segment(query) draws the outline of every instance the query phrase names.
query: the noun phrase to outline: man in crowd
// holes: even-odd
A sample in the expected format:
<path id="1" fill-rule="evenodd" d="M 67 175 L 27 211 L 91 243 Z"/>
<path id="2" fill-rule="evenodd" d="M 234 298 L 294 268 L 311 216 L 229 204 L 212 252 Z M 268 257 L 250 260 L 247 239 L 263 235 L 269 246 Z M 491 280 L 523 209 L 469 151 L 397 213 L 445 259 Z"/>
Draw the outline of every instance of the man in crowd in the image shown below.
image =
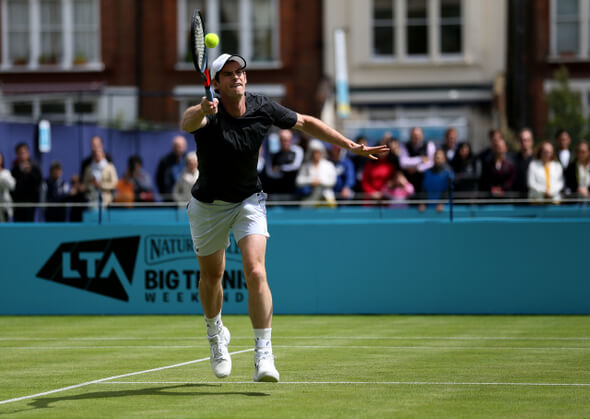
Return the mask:
<path id="1" fill-rule="evenodd" d="M 433 142 L 425 142 L 422 129 L 418 127 L 413 127 L 410 132 L 410 140 L 402 147 L 400 159 L 400 166 L 405 173 L 407 178 L 414 187 L 417 192 L 421 191 L 424 172 L 433 166 L 436 147 Z"/>
<path id="2" fill-rule="evenodd" d="M 29 146 L 25 143 L 20 143 L 16 145 L 15 150 L 17 157 L 12 169 L 12 175 L 16 182 L 15 188 L 12 192 L 12 198 L 15 203 L 35 203 L 39 202 L 42 179 L 42 175 L 39 166 L 31 160 Z M 35 207 L 22 207 L 20 208 L 15 208 L 13 220 L 16 222 L 32 222 L 35 218 Z"/>
<path id="3" fill-rule="evenodd" d="M 304 155 L 302 148 L 293 143 L 293 132 L 287 128 L 279 131 L 280 148 L 278 152 L 271 155 L 266 165 L 266 175 L 268 187 L 268 192 L 280 194 L 291 194 L 295 192 L 295 181 L 298 171 L 301 167 Z"/>
<path id="4" fill-rule="evenodd" d="M 164 156 L 159 162 L 156 173 L 156 182 L 159 193 L 164 201 L 173 201 L 173 195 L 172 197 L 173 188 L 185 167 L 185 156 L 187 149 L 187 143 L 185 137 L 180 135 L 178 135 L 173 138 L 171 152 Z"/>

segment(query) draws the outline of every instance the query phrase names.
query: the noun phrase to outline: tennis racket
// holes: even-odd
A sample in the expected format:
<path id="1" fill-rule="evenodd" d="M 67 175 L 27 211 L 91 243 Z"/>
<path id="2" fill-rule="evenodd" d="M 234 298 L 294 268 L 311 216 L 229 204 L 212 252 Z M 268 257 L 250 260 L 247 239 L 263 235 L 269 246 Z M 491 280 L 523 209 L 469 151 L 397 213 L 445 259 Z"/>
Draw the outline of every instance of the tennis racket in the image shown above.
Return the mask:
<path id="1" fill-rule="evenodd" d="M 213 102 L 213 94 L 211 88 L 210 72 L 208 66 L 208 55 L 207 48 L 205 44 L 205 24 L 199 9 L 195 9 L 192 16 L 190 39 L 193 63 L 196 70 L 200 73 L 203 78 L 206 96 L 209 101 Z"/>

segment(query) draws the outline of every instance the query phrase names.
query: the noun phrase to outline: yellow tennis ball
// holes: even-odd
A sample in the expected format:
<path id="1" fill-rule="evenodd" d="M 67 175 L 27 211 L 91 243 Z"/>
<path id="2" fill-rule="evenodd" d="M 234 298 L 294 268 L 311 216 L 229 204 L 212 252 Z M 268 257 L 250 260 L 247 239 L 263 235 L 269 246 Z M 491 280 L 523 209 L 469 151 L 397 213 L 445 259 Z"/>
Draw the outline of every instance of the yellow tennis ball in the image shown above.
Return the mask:
<path id="1" fill-rule="evenodd" d="M 219 41 L 219 38 L 217 34 L 213 33 L 208 33 L 205 37 L 205 43 L 208 48 L 214 48 L 218 45 Z"/>

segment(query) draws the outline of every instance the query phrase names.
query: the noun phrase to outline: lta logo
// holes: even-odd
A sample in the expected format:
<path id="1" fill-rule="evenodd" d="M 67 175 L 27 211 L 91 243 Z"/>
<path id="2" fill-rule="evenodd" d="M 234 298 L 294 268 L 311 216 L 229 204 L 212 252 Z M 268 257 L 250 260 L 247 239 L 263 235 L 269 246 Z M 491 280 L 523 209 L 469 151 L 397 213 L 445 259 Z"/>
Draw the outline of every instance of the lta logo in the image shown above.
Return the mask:
<path id="1" fill-rule="evenodd" d="M 139 236 L 89 241 L 62 243 L 36 275 L 40 278 L 120 300 L 129 301 L 129 294 L 128 290 L 132 282 L 136 258 L 140 240 Z"/>

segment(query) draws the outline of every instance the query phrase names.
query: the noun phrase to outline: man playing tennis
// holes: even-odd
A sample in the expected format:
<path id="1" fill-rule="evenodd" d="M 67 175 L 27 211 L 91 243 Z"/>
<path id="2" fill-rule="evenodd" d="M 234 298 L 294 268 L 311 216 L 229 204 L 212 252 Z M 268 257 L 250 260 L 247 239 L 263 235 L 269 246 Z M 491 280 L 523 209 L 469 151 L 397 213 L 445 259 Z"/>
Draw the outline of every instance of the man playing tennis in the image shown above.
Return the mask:
<path id="1" fill-rule="evenodd" d="M 273 125 L 284 129 L 295 128 L 311 136 L 339 146 L 358 155 L 376 159 L 374 155 L 388 151 L 387 146 L 369 147 L 355 143 L 314 117 L 299 114 L 282 106 L 262 95 L 246 93 L 246 60 L 238 55 L 222 54 L 211 64 L 211 79 L 218 97 L 209 102 L 204 96 L 200 103 L 187 109 L 182 118 L 182 130 L 194 134 L 200 166 L 200 175 L 192 190 L 192 198 L 187 206 L 192 238 L 200 269 L 199 293 L 204 313 L 211 350 L 210 362 L 216 376 L 221 379 L 230 375 L 232 364 L 228 349 L 230 334 L 221 319 L 223 297 L 222 280 L 225 267 L 225 249 L 230 245 L 229 234 L 231 228 L 242 255 L 243 266 L 249 295 L 248 306 L 255 339 L 254 381 L 279 382 L 279 373 L 275 367 L 271 344 L 272 298 L 266 277 L 265 254 L 268 235 L 264 194 L 257 173 L 257 160 L 263 139 Z"/>

